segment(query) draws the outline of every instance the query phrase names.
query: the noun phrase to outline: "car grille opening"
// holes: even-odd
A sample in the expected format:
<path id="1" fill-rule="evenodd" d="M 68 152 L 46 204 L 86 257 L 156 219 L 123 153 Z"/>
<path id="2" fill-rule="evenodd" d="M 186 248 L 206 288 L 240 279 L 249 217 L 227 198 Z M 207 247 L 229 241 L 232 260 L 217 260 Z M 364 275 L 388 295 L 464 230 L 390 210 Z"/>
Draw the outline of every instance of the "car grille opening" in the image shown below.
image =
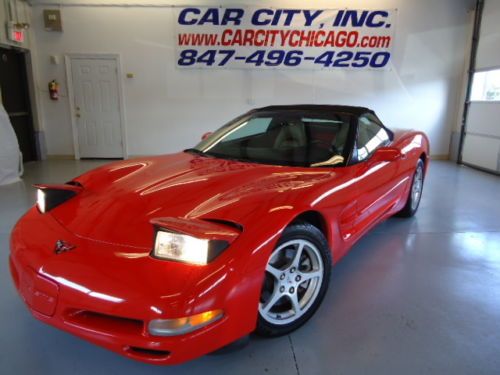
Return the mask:
<path id="1" fill-rule="evenodd" d="M 170 352 L 169 351 L 157 350 L 132 346 L 130 346 L 125 350 L 129 353 L 133 355 L 148 359 L 163 359 L 169 356 Z"/>
<path id="2" fill-rule="evenodd" d="M 66 321 L 71 324 L 105 333 L 110 332 L 129 334 L 138 335 L 142 334 L 144 325 L 143 321 L 139 320 L 115 316 L 89 311 L 77 311 L 73 310 L 66 313 Z"/>

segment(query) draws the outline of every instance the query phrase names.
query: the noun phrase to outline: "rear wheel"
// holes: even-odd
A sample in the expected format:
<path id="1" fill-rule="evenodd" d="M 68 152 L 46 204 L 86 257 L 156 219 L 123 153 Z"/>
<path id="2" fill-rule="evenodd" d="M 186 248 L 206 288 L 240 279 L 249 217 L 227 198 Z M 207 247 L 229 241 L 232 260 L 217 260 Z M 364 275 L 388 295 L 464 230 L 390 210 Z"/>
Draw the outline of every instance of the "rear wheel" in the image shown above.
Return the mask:
<path id="1" fill-rule="evenodd" d="M 420 202 L 423 188 L 424 176 L 424 165 L 423 161 L 419 158 L 413 177 L 412 183 L 405 207 L 398 213 L 399 216 L 404 217 L 411 217 L 415 214 L 418 209 Z"/>
<path id="2" fill-rule="evenodd" d="M 311 224 L 301 223 L 290 226 L 286 229 L 268 261 L 258 311 L 258 321 L 256 333 L 266 336 L 278 336 L 286 334 L 298 328 L 312 316 L 319 306 L 327 290 L 330 275 L 331 263 L 331 255 L 326 240 L 321 232 Z"/>

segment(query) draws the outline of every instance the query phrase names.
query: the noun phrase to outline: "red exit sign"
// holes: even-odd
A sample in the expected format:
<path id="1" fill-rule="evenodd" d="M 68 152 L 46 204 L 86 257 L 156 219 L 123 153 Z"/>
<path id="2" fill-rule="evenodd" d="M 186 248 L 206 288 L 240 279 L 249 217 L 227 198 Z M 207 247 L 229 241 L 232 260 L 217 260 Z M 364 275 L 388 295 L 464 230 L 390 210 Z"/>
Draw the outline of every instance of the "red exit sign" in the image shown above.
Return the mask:
<path id="1" fill-rule="evenodd" d="M 8 36 L 9 40 L 19 43 L 23 43 L 25 40 L 25 29 L 19 25 L 12 22 L 9 22 L 7 26 L 8 30 Z"/>
<path id="2" fill-rule="evenodd" d="M 12 33 L 12 40 L 17 42 L 19 43 L 23 43 L 24 41 L 24 31 L 18 31 L 14 30 Z"/>

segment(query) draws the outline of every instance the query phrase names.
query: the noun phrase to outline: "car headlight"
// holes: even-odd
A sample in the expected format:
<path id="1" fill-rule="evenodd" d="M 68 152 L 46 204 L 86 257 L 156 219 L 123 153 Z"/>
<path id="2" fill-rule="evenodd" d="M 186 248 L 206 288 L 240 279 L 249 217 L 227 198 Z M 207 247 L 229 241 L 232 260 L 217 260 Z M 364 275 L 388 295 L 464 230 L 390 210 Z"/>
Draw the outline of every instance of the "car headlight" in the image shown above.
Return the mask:
<path id="1" fill-rule="evenodd" d="M 153 252 L 153 256 L 160 259 L 171 260 L 200 265 L 205 265 L 211 261 L 221 253 L 225 249 L 230 245 L 227 241 L 202 239 L 196 238 L 188 235 L 161 230 L 157 230 Z"/>
<path id="2" fill-rule="evenodd" d="M 45 192 L 41 189 L 37 189 L 37 205 L 41 213 L 45 213 L 46 211 L 45 196 Z"/>
<path id="3" fill-rule="evenodd" d="M 42 185 L 38 184 L 33 186 L 37 188 L 37 207 L 41 213 L 45 213 L 60 205 L 76 195 L 82 191 L 83 187 L 77 182 L 72 181 L 65 184 L 55 185 Z"/>

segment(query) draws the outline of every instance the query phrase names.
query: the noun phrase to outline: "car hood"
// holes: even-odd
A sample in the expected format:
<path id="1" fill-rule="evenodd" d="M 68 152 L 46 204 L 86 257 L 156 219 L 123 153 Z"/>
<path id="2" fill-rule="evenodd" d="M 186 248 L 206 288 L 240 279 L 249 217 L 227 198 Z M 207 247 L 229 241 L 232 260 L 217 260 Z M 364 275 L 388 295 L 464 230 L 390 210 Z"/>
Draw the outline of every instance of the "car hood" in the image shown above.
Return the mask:
<path id="1" fill-rule="evenodd" d="M 289 195 L 301 193 L 301 198 L 306 198 L 311 187 L 324 182 L 334 174 L 330 169 L 319 169 L 297 168 L 249 163 L 198 156 L 187 153 L 176 154 L 125 161 L 110 164 L 89 172 L 75 179 L 83 186 L 83 191 L 75 197 L 52 210 L 51 215 L 69 230 L 80 237 L 120 245 L 143 248 L 151 248 L 153 235 L 153 226 L 150 222 L 154 218 L 173 217 L 224 220 L 244 226 L 254 211 L 263 206 L 279 206 L 295 200 Z"/>

